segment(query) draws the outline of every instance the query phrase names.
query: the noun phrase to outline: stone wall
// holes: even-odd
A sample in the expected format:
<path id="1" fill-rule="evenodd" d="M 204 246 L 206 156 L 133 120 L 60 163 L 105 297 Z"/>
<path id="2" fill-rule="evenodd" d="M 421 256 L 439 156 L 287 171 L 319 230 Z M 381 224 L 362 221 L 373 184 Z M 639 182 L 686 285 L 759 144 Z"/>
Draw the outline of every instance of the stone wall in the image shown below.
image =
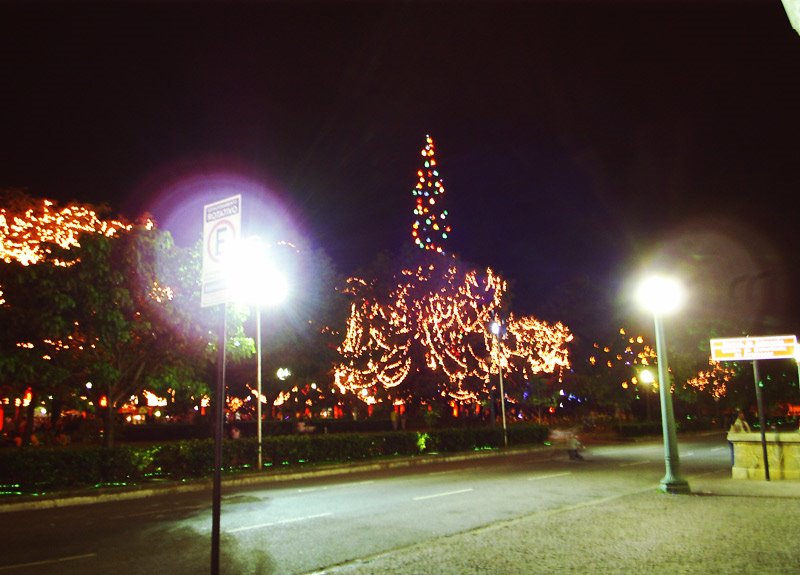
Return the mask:
<path id="1" fill-rule="evenodd" d="M 779 480 L 783 479 L 800 480 L 800 432 L 769 432 L 765 434 L 767 445 L 767 450 L 770 476 L 770 480 Z M 763 462 L 763 455 L 760 432 L 744 433 L 729 433 L 726 438 L 734 445 L 734 465 L 732 469 L 732 478 L 737 479 L 765 479 L 765 472 Z"/>

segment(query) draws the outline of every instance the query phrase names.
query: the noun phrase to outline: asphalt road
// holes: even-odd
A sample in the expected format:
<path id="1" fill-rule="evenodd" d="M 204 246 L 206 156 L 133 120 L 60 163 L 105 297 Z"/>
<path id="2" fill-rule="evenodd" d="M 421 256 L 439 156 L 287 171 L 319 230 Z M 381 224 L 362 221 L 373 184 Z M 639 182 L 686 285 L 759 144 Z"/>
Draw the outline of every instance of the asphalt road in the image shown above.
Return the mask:
<path id="1" fill-rule="evenodd" d="M 315 478 L 244 488 L 223 491 L 221 569 L 223 573 L 308 574 L 452 535 L 531 515 L 611 501 L 655 490 L 664 472 L 662 444 L 655 441 L 639 444 L 590 446 L 585 461 L 572 462 L 561 451 L 544 458 L 541 453 L 528 453 L 341 476 Z M 199 492 L 61 508 L 8 512 L 0 515 L 0 573 L 27 574 L 152 573 L 191 574 L 210 572 L 211 493 Z M 721 433 L 680 441 L 681 467 L 690 484 L 699 479 L 729 474 L 729 450 Z"/>

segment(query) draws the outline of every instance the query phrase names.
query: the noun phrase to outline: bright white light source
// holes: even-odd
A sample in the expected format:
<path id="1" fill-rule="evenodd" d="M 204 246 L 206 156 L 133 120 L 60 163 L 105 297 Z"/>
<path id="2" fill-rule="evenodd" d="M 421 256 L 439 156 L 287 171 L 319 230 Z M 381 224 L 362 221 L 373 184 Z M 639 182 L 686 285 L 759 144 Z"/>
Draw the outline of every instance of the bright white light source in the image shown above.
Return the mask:
<path id="1" fill-rule="evenodd" d="M 226 272 L 236 299 L 241 302 L 257 305 L 273 305 L 282 302 L 288 294 L 288 283 L 276 264 L 270 257 L 270 251 L 257 236 L 237 243 L 226 257 Z"/>
<path id="2" fill-rule="evenodd" d="M 680 308 L 684 300 L 684 292 L 680 283 L 673 278 L 662 276 L 650 276 L 641 283 L 636 293 L 636 298 L 644 308 L 657 315 L 662 315 L 671 313 Z"/>
<path id="3" fill-rule="evenodd" d="M 496 321 L 495 321 L 493 322 L 492 322 L 490 327 L 491 331 L 494 335 L 498 335 L 500 332 L 500 323 Z"/>
<path id="4" fill-rule="evenodd" d="M 276 374 L 278 378 L 282 381 L 286 380 L 291 374 L 289 369 L 288 368 L 284 368 L 282 367 L 277 370 Z"/>
<path id="5" fill-rule="evenodd" d="M 793 28 L 800 34 L 800 0 L 782 0 L 786 12 L 789 20 Z"/>
<path id="6" fill-rule="evenodd" d="M 651 371 L 645 369 L 641 371 L 639 375 L 641 382 L 647 384 L 651 384 L 655 382 L 655 379 Z"/>

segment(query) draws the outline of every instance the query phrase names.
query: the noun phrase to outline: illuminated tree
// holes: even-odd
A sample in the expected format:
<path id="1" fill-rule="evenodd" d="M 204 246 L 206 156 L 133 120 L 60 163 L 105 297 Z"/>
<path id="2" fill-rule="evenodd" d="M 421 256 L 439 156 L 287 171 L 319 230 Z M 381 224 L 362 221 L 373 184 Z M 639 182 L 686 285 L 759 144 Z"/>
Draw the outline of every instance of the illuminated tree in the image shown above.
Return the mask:
<path id="1" fill-rule="evenodd" d="M 732 380 L 737 374 L 736 363 L 729 363 L 717 362 L 709 358 L 709 368 L 706 370 L 702 370 L 695 376 L 689 379 L 685 382 L 685 386 L 696 392 L 708 395 L 716 403 L 726 396 L 728 391 L 728 386 Z"/>
<path id="2" fill-rule="evenodd" d="M 427 135 L 425 146 L 421 149 L 422 164 L 417 173 L 418 179 L 412 191 L 415 201 L 414 215 L 415 219 L 412 225 L 412 236 L 416 245 L 422 249 L 444 254 L 446 241 L 451 231 L 449 220 L 449 213 L 446 207 L 444 183 L 439 173 L 433 138 Z"/>
<path id="3" fill-rule="evenodd" d="M 103 220 L 98 209 L 91 206 L 69 206 L 59 209 L 49 200 L 34 199 L 21 190 L 4 190 L 0 196 L 0 271 L 0 312 L 3 328 L 0 338 L 0 379 L 3 383 L 4 396 L 18 400 L 25 395 L 28 409 L 27 418 L 31 422 L 36 399 L 43 394 L 53 398 L 51 413 L 57 418 L 59 405 L 69 396 L 65 388 L 75 377 L 73 367 L 53 359 L 58 355 L 60 343 L 66 339 L 73 326 L 64 320 L 66 311 L 74 304 L 62 295 L 63 267 L 69 264 L 59 256 L 64 249 L 78 247 L 80 234 L 95 234 L 111 238 L 130 229 L 130 224 L 120 220 Z M 15 294 L 13 305 L 6 301 Z M 46 261 L 44 266 L 31 265 Z"/>
<path id="4" fill-rule="evenodd" d="M 75 390 L 87 381 L 93 382 L 92 393 L 106 418 L 104 443 L 113 443 L 112 414 L 133 395 L 139 394 L 147 382 L 155 383 L 160 375 L 174 373 L 174 365 L 193 367 L 197 378 L 204 376 L 196 370 L 209 362 L 200 361 L 208 346 L 208 329 L 198 322 L 185 298 L 193 298 L 192 275 L 182 281 L 179 274 L 166 272 L 175 262 L 166 261 L 173 255 L 170 234 L 139 226 L 116 238 L 94 235 L 82 235 L 78 246 L 68 249 L 53 247 L 52 252 L 65 266 L 38 266 L 43 274 L 58 276 L 58 286 L 52 295 L 56 301 L 65 302 L 58 315 L 49 315 L 62 328 L 48 337 L 31 343 L 47 360 L 68 370 Z M 24 302 L 29 295 L 18 292 L 8 295 L 12 314 L 17 302 Z M 36 290 L 42 282 L 38 281 L 28 286 L 26 291 Z"/>
<path id="5" fill-rule="evenodd" d="M 97 208 L 90 206 L 73 205 L 58 209 L 52 201 L 34 199 L 19 191 L 7 191 L 0 196 L 0 258 L 7 263 L 16 261 L 24 265 L 34 264 L 46 259 L 57 265 L 59 260 L 51 258 L 55 246 L 67 249 L 79 246 L 78 238 L 81 234 L 90 233 L 111 237 L 131 229 L 131 224 L 120 220 L 105 220 L 101 218 Z"/>
<path id="6" fill-rule="evenodd" d="M 579 366 L 578 375 L 574 380 L 577 384 L 575 394 L 587 399 L 591 404 L 601 407 L 613 407 L 625 411 L 629 410 L 636 400 L 653 393 L 655 387 L 641 381 L 641 369 L 655 366 L 656 350 L 641 335 L 633 336 L 628 334 L 624 328 L 620 328 L 615 337 L 603 344 L 594 343 L 592 352 L 585 365 Z"/>
<path id="7" fill-rule="evenodd" d="M 34 395 L 91 395 L 95 405 L 103 406 L 107 420 L 104 441 L 113 442 L 112 413 L 146 386 L 175 393 L 181 385 L 197 389 L 205 384 L 215 342 L 211 330 L 217 319 L 214 312 L 199 309 L 199 251 L 178 249 L 167 232 L 157 230 L 150 219 L 139 225 L 102 221 L 93 208 L 74 206 L 56 210 L 53 203 L 17 196 L 1 213 L 0 228 L 4 264 L 0 266 L 0 281 L 5 293 L 0 309 L 0 321 L 7 327 L 0 338 L 0 376 L 18 396 L 29 387 Z M 232 356 L 252 354 L 252 341 L 242 335 L 241 316 L 233 310 L 229 311 L 239 319 L 229 323 Z M 92 381 L 92 391 L 87 393 L 84 383 Z M 54 387 L 60 385 L 65 393 L 57 393 Z"/>
<path id="8" fill-rule="evenodd" d="M 566 344 L 572 339 L 569 330 L 561 324 L 551 325 L 529 317 L 516 318 L 512 313 L 507 318 L 507 337 L 498 345 L 490 329 L 491 322 L 500 313 L 507 288 L 505 281 L 489 269 L 482 273 L 460 267 L 455 259 L 435 254 L 418 258 L 416 267 L 409 266 L 392 275 L 395 284 L 387 292 L 378 288 L 388 282 L 350 278 L 348 288 L 352 303 L 344 340 L 338 349 L 343 359 L 335 368 L 336 383 L 344 390 L 352 391 L 368 402 L 391 399 L 409 402 L 456 400 L 474 402 L 488 397 L 499 368 L 513 381 L 522 381 L 534 374 L 554 372 L 569 366 Z"/>

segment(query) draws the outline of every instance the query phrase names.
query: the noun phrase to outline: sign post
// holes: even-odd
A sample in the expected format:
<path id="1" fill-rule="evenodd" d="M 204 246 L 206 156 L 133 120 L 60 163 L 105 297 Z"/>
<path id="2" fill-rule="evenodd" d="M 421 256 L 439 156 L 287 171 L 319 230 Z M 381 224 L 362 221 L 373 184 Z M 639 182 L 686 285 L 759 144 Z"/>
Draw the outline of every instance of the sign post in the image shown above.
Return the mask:
<path id="1" fill-rule="evenodd" d="M 780 336 L 767 336 L 710 339 L 711 354 L 713 361 L 752 361 L 762 446 L 762 451 L 766 481 L 770 481 L 768 455 L 765 432 L 766 425 L 758 365 L 758 360 L 767 359 L 797 359 L 797 335 L 782 335 Z"/>
<path id="2" fill-rule="evenodd" d="M 241 225 L 241 194 L 204 206 L 203 233 L 203 258 L 201 300 L 201 308 L 221 305 L 221 325 L 219 337 L 217 365 L 217 380 L 214 416 L 214 437 L 215 441 L 212 507 L 212 532 L 211 571 L 212 575 L 219 575 L 220 555 L 221 486 L 222 449 L 224 428 L 226 361 L 225 345 L 226 339 L 226 304 L 232 298 L 225 265 L 225 257 L 240 235 Z"/>

